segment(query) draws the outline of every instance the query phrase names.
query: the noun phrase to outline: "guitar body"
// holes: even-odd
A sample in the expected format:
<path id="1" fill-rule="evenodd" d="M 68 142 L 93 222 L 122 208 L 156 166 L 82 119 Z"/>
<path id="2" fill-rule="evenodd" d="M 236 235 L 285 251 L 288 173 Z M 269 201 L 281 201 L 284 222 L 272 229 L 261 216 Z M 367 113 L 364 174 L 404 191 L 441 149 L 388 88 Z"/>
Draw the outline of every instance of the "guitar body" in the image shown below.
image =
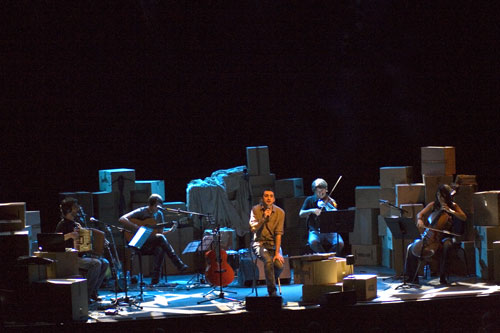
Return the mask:
<path id="1" fill-rule="evenodd" d="M 157 221 L 153 218 L 149 218 L 144 220 L 134 219 L 136 218 L 131 218 L 130 221 L 140 227 L 142 226 L 154 228 L 157 224 Z M 125 238 L 128 244 L 133 237 L 135 233 L 135 232 L 126 231 L 125 234 Z"/>
<path id="2" fill-rule="evenodd" d="M 213 250 L 206 251 L 205 257 L 207 261 L 207 266 L 205 272 L 205 276 L 207 280 L 211 285 L 218 286 L 226 286 L 230 284 L 234 279 L 234 271 L 231 266 L 227 262 L 227 254 L 222 248 L 218 257 L 217 251 Z"/>

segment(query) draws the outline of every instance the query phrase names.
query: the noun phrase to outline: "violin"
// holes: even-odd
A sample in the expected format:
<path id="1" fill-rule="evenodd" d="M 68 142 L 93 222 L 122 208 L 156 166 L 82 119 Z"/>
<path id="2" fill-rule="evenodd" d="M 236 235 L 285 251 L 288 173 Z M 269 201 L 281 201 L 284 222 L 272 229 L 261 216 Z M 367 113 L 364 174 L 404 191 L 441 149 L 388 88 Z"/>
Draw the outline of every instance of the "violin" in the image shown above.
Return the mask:
<path id="1" fill-rule="evenodd" d="M 317 207 L 325 211 L 332 211 L 337 209 L 337 205 L 336 201 L 329 196 L 328 196 L 324 199 L 318 199 L 317 203 Z"/>

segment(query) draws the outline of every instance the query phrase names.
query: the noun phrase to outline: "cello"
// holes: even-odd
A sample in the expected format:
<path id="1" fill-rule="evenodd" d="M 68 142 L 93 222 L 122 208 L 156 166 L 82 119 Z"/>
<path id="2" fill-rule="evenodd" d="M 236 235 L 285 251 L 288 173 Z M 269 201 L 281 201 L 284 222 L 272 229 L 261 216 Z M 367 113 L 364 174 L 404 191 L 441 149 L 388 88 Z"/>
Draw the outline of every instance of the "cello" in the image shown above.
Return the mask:
<path id="1" fill-rule="evenodd" d="M 211 285 L 223 287 L 229 285 L 234 279 L 235 274 L 234 271 L 227 261 L 227 254 L 225 250 L 221 249 L 220 242 L 220 235 L 219 226 L 215 230 L 217 242 L 215 246 L 215 250 L 210 250 L 205 253 L 205 257 L 207 262 L 207 266 L 205 272 L 205 276 L 207 280 Z"/>

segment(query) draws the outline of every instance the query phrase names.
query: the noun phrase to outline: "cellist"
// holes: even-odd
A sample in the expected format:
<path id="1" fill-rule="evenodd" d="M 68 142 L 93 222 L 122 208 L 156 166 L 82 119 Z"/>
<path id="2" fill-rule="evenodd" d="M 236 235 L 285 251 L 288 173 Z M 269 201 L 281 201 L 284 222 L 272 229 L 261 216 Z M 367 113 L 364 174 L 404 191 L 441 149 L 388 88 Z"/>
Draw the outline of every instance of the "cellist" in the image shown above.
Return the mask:
<path id="1" fill-rule="evenodd" d="M 276 296 L 276 280 L 282 272 L 284 263 L 284 259 L 281 252 L 281 240 L 284 230 L 284 224 L 285 212 L 279 207 L 274 205 L 275 199 L 273 190 L 264 190 L 261 200 L 261 203 L 252 207 L 249 224 L 250 230 L 253 234 L 251 245 L 253 253 L 264 262 L 264 268 L 268 293 L 269 296 Z"/>
<path id="2" fill-rule="evenodd" d="M 448 284 L 446 276 L 447 270 L 447 264 L 452 246 L 456 242 L 455 238 L 450 237 L 450 232 L 453 231 L 453 226 L 461 221 L 464 223 L 467 217 L 458 204 L 453 201 L 453 197 L 456 192 L 452 187 L 446 184 L 441 184 L 436 192 L 435 201 L 431 202 L 421 211 L 417 215 L 417 227 L 422 234 L 423 244 L 423 250 L 427 247 L 435 250 L 432 257 L 439 261 L 440 284 Z M 407 257 L 407 274 L 410 279 L 414 279 L 418 261 L 418 257 L 413 254 L 417 243 L 422 241 L 419 239 L 408 246 Z M 418 283 L 418 276 L 413 282 Z M 445 232 L 436 231 L 438 229 Z M 425 220 L 425 216 L 429 217 Z"/>

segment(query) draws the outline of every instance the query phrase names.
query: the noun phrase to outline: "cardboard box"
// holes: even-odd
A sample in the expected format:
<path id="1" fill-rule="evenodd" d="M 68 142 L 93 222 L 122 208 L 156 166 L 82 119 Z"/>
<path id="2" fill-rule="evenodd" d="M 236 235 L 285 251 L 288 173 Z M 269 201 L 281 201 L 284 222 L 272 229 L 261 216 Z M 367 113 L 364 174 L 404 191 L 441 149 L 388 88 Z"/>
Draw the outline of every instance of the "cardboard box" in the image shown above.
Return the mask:
<path id="1" fill-rule="evenodd" d="M 331 292 L 339 292 L 343 291 L 343 283 L 339 281 L 339 283 L 319 285 L 302 285 L 302 301 L 308 303 L 318 303 L 322 295 Z"/>
<path id="2" fill-rule="evenodd" d="M 413 184 L 396 184 L 395 190 L 396 192 L 396 206 L 400 207 L 401 204 L 410 204 L 423 203 L 425 200 L 425 186 L 422 182 L 417 184 L 415 183 Z"/>
<path id="3" fill-rule="evenodd" d="M 380 167 L 380 186 L 383 188 L 394 188 L 396 184 L 408 184 L 412 183 L 413 175 L 413 167 L 409 166 L 396 166 L 392 167 Z"/>
<path id="4" fill-rule="evenodd" d="M 421 168 L 422 174 L 427 175 L 452 175 L 456 173 L 455 156 L 455 147 L 449 146 L 429 146 L 425 147 L 421 147 Z"/>
<path id="5" fill-rule="evenodd" d="M 20 231 L 24 229 L 26 225 L 26 202 L 12 202 L 10 203 L 0 203 L 0 232 L 15 231 Z"/>
<path id="6" fill-rule="evenodd" d="M 387 224 L 385 220 L 384 216 L 380 215 L 377 216 L 378 222 L 378 234 L 379 236 L 383 236 L 387 235 Z"/>
<path id="7" fill-rule="evenodd" d="M 259 146 L 255 147 L 246 147 L 246 154 L 247 160 L 248 174 L 251 176 L 268 175 L 270 172 L 269 151 L 268 146 Z"/>
<path id="8" fill-rule="evenodd" d="M 354 256 L 355 260 L 355 265 L 359 265 L 370 266 L 379 265 L 381 261 L 380 245 L 376 244 L 372 245 L 358 245 L 352 244 L 351 251 Z"/>
<path id="9" fill-rule="evenodd" d="M 481 248 L 481 249 L 475 248 L 475 260 L 476 276 L 484 280 L 494 280 L 494 271 L 493 267 L 494 263 L 494 250 L 492 249 Z"/>
<path id="10" fill-rule="evenodd" d="M 379 208 L 380 190 L 380 186 L 355 186 L 355 204 L 356 208 L 368 208 L 377 209 Z"/>
<path id="11" fill-rule="evenodd" d="M 135 180 L 135 190 L 131 190 L 131 202 L 146 202 L 152 194 L 159 194 L 165 200 L 165 185 L 163 180 Z"/>
<path id="12" fill-rule="evenodd" d="M 259 199 L 262 198 L 263 193 L 265 189 L 270 189 L 274 190 L 275 186 L 275 181 L 276 177 L 275 174 L 267 174 L 269 175 L 250 176 L 249 180 L 249 184 L 251 189 L 252 195 L 258 197 Z"/>
<path id="13" fill-rule="evenodd" d="M 379 194 L 379 199 L 388 201 L 393 204 L 395 204 L 396 200 L 396 196 L 395 187 L 386 188 L 382 188 L 381 186 Z"/>
<path id="14" fill-rule="evenodd" d="M 294 262 L 294 280 L 296 284 L 317 285 L 333 284 L 338 282 L 337 277 L 337 262 L 333 258 L 328 260 L 310 261 L 302 260 L 298 262 L 298 264 Z"/>
<path id="15" fill-rule="evenodd" d="M 362 301 L 370 300 L 376 298 L 377 294 L 377 275 L 353 274 L 355 275 L 350 275 L 344 278 L 343 283 L 343 290 L 355 290 L 356 294 L 357 300 L 364 300 Z"/>
<path id="16" fill-rule="evenodd" d="M 472 185 L 461 185 L 456 188 L 456 193 L 454 197 L 454 202 L 458 204 L 467 215 L 471 215 L 474 211 L 473 200 L 473 196 L 476 191 L 476 186 Z"/>
<path id="17" fill-rule="evenodd" d="M 447 184 L 449 185 L 453 183 L 453 175 L 427 175 L 423 174 L 423 179 L 425 186 L 425 203 L 426 205 L 431 202 L 435 200 L 436 196 L 436 193 L 440 184 Z"/>
<path id="18" fill-rule="evenodd" d="M 500 227 L 479 226 L 475 226 L 475 244 L 476 248 L 482 248 L 493 249 L 493 242 L 500 240 Z"/>
<path id="19" fill-rule="evenodd" d="M 455 182 L 458 186 L 463 185 L 471 185 L 475 187 L 477 192 L 477 188 L 478 184 L 476 179 L 476 175 L 469 175 L 461 174 L 457 174 L 455 178 Z"/>
<path id="20" fill-rule="evenodd" d="M 69 321 L 73 320 L 78 321 L 83 321 L 87 320 L 88 314 L 88 304 L 87 279 L 49 279 L 43 281 L 35 282 L 34 296 L 31 301 L 37 311 L 37 317 L 50 321 L 52 320 Z"/>
<path id="21" fill-rule="evenodd" d="M 302 197 L 304 196 L 304 192 L 303 179 L 301 178 L 290 178 L 286 179 L 275 180 L 275 198 L 287 198 Z"/>
<path id="22" fill-rule="evenodd" d="M 474 224 L 478 226 L 500 226 L 500 216 L 499 211 L 500 203 L 500 191 L 486 191 L 482 192 L 477 192 L 473 194 L 473 204 L 474 220 Z"/>
<path id="23" fill-rule="evenodd" d="M 118 224 L 118 220 L 121 215 L 119 215 L 118 207 L 119 207 L 119 192 L 92 192 L 93 204 L 94 209 L 93 216 L 103 222 L 120 226 L 122 226 Z"/>
<path id="24" fill-rule="evenodd" d="M 130 211 L 131 203 L 131 191 L 136 190 L 135 184 L 136 178 L 134 169 L 119 168 L 117 169 L 113 169 L 99 170 L 99 190 L 105 192 L 114 192 L 118 193 L 119 203 L 123 195 L 124 204 L 122 208 L 119 204 L 116 208 L 118 211 L 118 215 L 120 216 Z"/>
<path id="25" fill-rule="evenodd" d="M 353 232 L 349 233 L 349 240 L 351 244 L 362 245 L 370 245 L 378 243 L 378 222 L 377 218 L 380 212 L 379 209 L 363 208 L 356 208 L 355 215 L 355 220 Z"/>
<path id="26" fill-rule="evenodd" d="M 409 218 L 413 218 L 413 219 L 416 225 L 417 219 L 417 214 L 424 208 L 423 204 L 401 204 L 399 207 L 404 210 L 403 215 L 403 217 Z"/>
<path id="27" fill-rule="evenodd" d="M 40 225 L 41 221 L 40 216 L 40 211 L 26 211 L 26 225 Z"/>
<path id="28" fill-rule="evenodd" d="M 475 257 L 475 250 L 474 241 L 462 241 L 461 244 L 461 248 L 463 248 L 465 253 L 465 258 L 468 271 L 467 273 L 470 275 L 474 275 L 476 273 L 475 262 L 476 264 Z"/>
<path id="29" fill-rule="evenodd" d="M 384 217 L 389 217 L 400 216 L 400 211 L 397 209 L 393 207 L 383 203 L 380 203 L 379 208 L 380 206 L 380 215 L 382 215 Z"/>
<path id="30" fill-rule="evenodd" d="M 306 198 L 305 196 L 299 196 L 301 197 L 287 198 L 276 199 L 276 205 L 283 209 L 285 213 L 285 229 L 301 227 L 306 227 L 306 219 L 299 217 L 300 210 Z"/>
<path id="31" fill-rule="evenodd" d="M 75 249 L 71 251 L 61 252 L 45 252 L 35 251 L 33 256 L 52 259 L 56 261 L 51 264 L 47 265 L 47 276 L 49 279 L 64 278 L 80 275 L 78 263 L 78 253 Z"/>

